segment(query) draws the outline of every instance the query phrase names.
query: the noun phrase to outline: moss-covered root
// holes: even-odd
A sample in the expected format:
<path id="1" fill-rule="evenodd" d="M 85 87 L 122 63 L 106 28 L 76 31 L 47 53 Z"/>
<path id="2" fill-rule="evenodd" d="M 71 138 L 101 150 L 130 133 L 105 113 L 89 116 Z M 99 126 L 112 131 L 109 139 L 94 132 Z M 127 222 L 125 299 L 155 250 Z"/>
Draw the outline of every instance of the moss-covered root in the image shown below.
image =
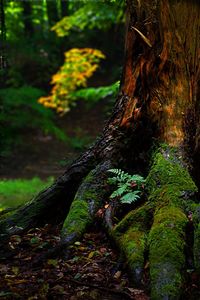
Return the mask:
<path id="1" fill-rule="evenodd" d="M 194 244 L 193 248 L 194 256 L 194 264 L 196 269 L 200 274 L 200 204 L 196 205 L 195 204 L 193 211 L 194 230 Z"/>
<path id="2" fill-rule="evenodd" d="M 150 271 L 152 294 L 152 299 L 179 299 L 181 293 L 182 277 L 181 275 L 185 260 L 184 252 L 185 238 L 185 230 L 188 220 L 183 209 L 189 205 L 191 196 L 197 191 L 197 189 L 190 175 L 181 160 L 181 156 L 179 152 L 169 148 L 165 148 L 155 155 L 153 164 L 146 181 L 147 187 L 149 191 L 149 198 L 156 208 L 154 216 L 154 221 L 149 236 L 149 249 Z"/>
<path id="3" fill-rule="evenodd" d="M 181 292 L 182 278 L 181 271 L 184 266 L 185 260 L 184 252 L 185 240 L 185 228 L 188 220 L 186 216 L 180 208 L 167 206 L 160 209 L 154 214 L 154 221 L 149 236 L 149 250 L 150 272 L 152 290 L 151 291 L 151 296 L 153 300 L 170 299 L 179 299 Z"/>
<path id="4" fill-rule="evenodd" d="M 103 201 L 107 195 L 107 191 L 105 188 L 107 176 L 106 171 L 111 168 L 110 162 L 105 162 L 102 164 L 98 165 L 95 169 L 90 172 L 81 185 L 78 190 L 73 201 L 66 219 L 65 220 L 62 231 L 62 243 L 67 244 L 71 243 L 80 238 L 81 236 L 86 230 L 89 225 L 91 225 L 97 211 L 101 206 Z"/>
<path id="5" fill-rule="evenodd" d="M 124 255 L 129 269 L 130 275 L 133 281 L 137 286 L 141 285 L 144 265 L 144 254 L 146 246 L 147 233 L 147 229 L 149 226 L 149 222 L 151 218 L 151 211 L 150 213 L 151 207 L 148 205 L 144 205 L 136 210 L 131 212 L 117 225 L 116 225 L 112 231 L 112 237 Z"/>

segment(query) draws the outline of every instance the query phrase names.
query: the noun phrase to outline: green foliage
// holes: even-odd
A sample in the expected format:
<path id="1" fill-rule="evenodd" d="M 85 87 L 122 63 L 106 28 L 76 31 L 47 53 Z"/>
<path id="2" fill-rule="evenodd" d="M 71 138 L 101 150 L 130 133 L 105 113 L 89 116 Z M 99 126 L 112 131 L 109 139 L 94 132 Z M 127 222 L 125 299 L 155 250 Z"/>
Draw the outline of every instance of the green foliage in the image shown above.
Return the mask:
<path id="1" fill-rule="evenodd" d="M 1 113 L 0 117 L 0 121 L 4 127 L 4 131 L 1 138 L 1 143 L 4 151 L 6 151 L 10 146 L 19 141 L 20 137 L 20 134 L 23 130 L 40 129 L 46 134 L 49 133 L 54 134 L 58 138 L 62 140 L 66 140 L 66 137 L 63 131 L 56 126 L 53 121 L 54 116 L 51 110 L 44 107 L 36 101 L 44 93 L 42 90 L 28 86 L 24 86 L 18 89 L 14 88 L 8 88 L 0 90 Z"/>
<path id="2" fill-rule="evenodd" d="M 46 181 L 43 181 L 37 177 L 35 177 L 29 180 L 22 179 L 6 180 L 1 180 L 0 183 L 0 210 L 2 210 L 11 207 L 16 207 L 25 203 L 28 201 L 41 190 L 50 185 L 53 181 L 53 177 L 49 177 Z"/>
<path id="3" fill-rule="evenodd" d="M 140 198 L 141 193 L 143 188 L 144 188 L 145 179 L 141 176 L 136 174 L 135 175 L 131 175 L 127 173 L 120 169 L 111 169 L 107 171 L 115 175 L 107 180 L 111 184 L 117 185 L 117 189 L 112 193 L 110 197 L 111 199 L 115 198 L 119 198 L 121 203 L 126 203 L 130 204 Z"/>
<path id="4" fill-rule="evenodd" d="M 111 1 L 105 0 L 103 1 L 82 1 L 81 6 L 77 9 L 75 6 L 74 12 L 70 15 L 65 17 L 55 25 L 52 29 L 56 31 L 57 35 L 61 37 L 69 35 L 69 34 L 72 29 L 78 31 L 82 31 L 86 28 L 92 30 L 90 29 L 97 28 L 103 30 L 107 29 L 113 24 L 121 22 L 123 18 L 123 1 L 118 1 L 114 3 Z"/>
<path id="5" fill-rule="evenodd" d="M 72 93 L 71 93 L 70 97 L 74 100 L 82 99 L 87 101 L 90 103 L 95 103 L 102 99 L 109 97 L 115 98 L 117 95 L 119 88 L 119 81 L 117 81 L 117 82 L 109 86 L 99 87 L 95 88 L 93 87 L 82 89 L 79 90 Z"/>
<path id="6" fill-rule="evenodd" d="M 78 136 L 68 137 L 67 140 L 70 146 L 71 147 L 76 150 L 82 150 L 91 143 L 91 137 L 87 136 L 88 135 L 84 135 L 82 136 Z"/>
<path id="7" fill-rule="evenodd" d="M 104 54 L 100 50 L 89 48 L 73 48 L 65 53 L 65 61 L 63 65 L 57 73 L 53 75 L 51 83 L 54 85 L 49 96 L 41 97 L 38 102 L 57 111 L 57 113 L 63 114 L 69 111 L 72 100 L 70 97 L 70 93 L 74 92 L 78 88 L 87 86 L 87 80 L 91 77 L 98 67 L 101 59 L 105 58 Z"/>
<path id="8" fill-rule="evenodd" d="M 6 27 L 7 30 L 6 31 L 7 39 L 12 40 L 17 40 L 20 34 L 22 34 L 23 30 L 22 11 L 22 7 L 18 1 L 6 1 L 5 9 Z M 16 25 L 17 23 L 17 27 Z"/>
<path id="9" fill-rule="evenodd" d="M 9 60 L 9 68 L 7 69 L 7 73 L 4 79 L 4 85 L 6 82 L 7 86 L 18 87 L 25 85 L 29 85 L 37 87 L 42 87 L 46 88 L 49 83 L 52 74 L 57 70 L 59 66 L 62 62 L 62 58 L 60 54 L 59 44 L 56 38 L 51 36 L 45 39 L 38 34 L 38 36 L 35 36 L 28 40 L 22 35 L 20 36 L 20 40 L 13 40 L 7 42 L 9 46 L 6 54 Z"/>

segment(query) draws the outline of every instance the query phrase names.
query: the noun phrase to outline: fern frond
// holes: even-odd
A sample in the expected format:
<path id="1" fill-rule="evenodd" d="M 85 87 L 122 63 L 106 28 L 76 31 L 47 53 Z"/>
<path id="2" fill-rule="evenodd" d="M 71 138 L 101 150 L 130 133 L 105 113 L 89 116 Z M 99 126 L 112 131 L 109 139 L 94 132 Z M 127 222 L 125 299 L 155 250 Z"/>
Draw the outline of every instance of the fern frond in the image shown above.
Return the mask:
<path id="1" fill-rule="evenodd" d="M 137 194 L 139 194 L 139 191 L 135 191 L 133 192 L 127 193 L 123 196 L 122 196 L 120 200 L 122 202 L 120 203 L 125 203 L 130 204 L 134 202 L 141 197 Z"/>
<path id="2" fill-rule="evenodd" d="M 145 179 L 141 176 L 137 174 L 133 175 L 131 175 L 127 173 L 120 169 L 111 169 L 107 171 L 111 173 L 116 176 L 114 176 L 108 179 L 109 184 L 114 184 L 118 186 L 118 188 L 112 193 L 110 197 L 111 199 L 115 198 L 119 198 L 120 203 L 125 203 L 129 204 L 135 201 L 140 198 L 141 190 L 142 186 L 145 182 Z"/>
<path id="3" fill-rule="evenodd" d="M 131 175 L 128 175 L 130 174 L 124 172 L 123 170 L 119 169 L 112 169 L 108 170 L 108 172 L 112 173 L 117 176 L 112 178 L 114 178 L 118 181 L 120 182 L 124 182 L 130 179 L 131 179 Z"/>
<path id="4" fill-rule="evenodd" d="M 120 197 L 119 196 L 121 197 L 126 191 L 127 193 L 127 189 L 129 189 L 129 188 L 128 184 L 122 184 L 124 185 L 120 185 L 120 187 L 115 191 L 111 194 L 110 198 L 112 198 L 112 199 L 116 197 Z"/>
<path id="5" fill-rule="evenodd" d="M 145 180 L 142 176 L 135 174 L 137 175 L 132 175 L 131 178 L 131 180 L 135 181 L 137 183 L 144 183 L 145 181 Z"/>

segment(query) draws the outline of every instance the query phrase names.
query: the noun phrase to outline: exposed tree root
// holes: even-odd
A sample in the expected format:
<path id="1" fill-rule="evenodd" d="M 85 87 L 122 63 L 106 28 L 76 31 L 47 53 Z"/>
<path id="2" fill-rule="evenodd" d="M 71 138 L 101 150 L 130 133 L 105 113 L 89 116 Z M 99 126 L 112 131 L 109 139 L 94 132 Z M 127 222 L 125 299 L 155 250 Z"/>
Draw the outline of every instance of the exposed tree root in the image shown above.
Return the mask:
<path id="1" fill-rule="evenodd" d="M 197 205 L 193 205 L 193 211 L 194 229 L 194 243 L 193 247 L 194 261 L 194 265 L 197 271 L 200 273 L 200 206 L 198 203 Z"/>
<path id="2" fill-rule="evenodd" d="M 109 161 L 102 164 L 98 165 L 95 169 L 90 172 L 80 186 L 77 192 L 73 201 L 69 212 L 63 226 L 62 233 L 62 239 L 63 243 L 68 243 L 75 240 L 79 239 L 89 226 L 91 226 L 96 214 L 98 210 L 102 206 L 103 200 L 104 202 L 108 195 L 108 189 L 106 189 L 107 182 L 106 181 L 107 178 L 106 171 L 111 168 L 111 164 Z"/>
<path id="3" fill-rule="evenodd" d="M 0 221 L 0 232 L 1 230 L 0 239 L 3 241 L 7 235 L 13 234 L 13 232 L 18 233 L 23 230 L 25 231 L 32 227 L 43 226 L 48 223 L 55 224 L 61 224 L 65 219 L 69 211 L 69 209 L 76 193 L 81 183 L 90 171 L 94 169 L 99 163 L 114 159 L 115 160 L 120 160 L 120 150 L 125 147 L 123 142 L 126 135 L 125 131 L 118 128 L 120 122 L 128 100 L 127 97 L 121 94 L 117 102 L 112 115 L 105 128 L 101 137 L 97 140 L 93 146 L 92 146 L 71 165 L 66 169 L 65 173 L 58 178 L 53 185 L 38 194 L 38 196 L 26 205 L 20 208 L 5 219 Z"/>
<path id="4" fill-rule="evenodd" d="M 127 262 L 131 277 L 136 285 L 141 285 L 142 281 L 142 277 L 144 265 L 144 253 L 146 249 L 147 233 L 151 212 L 150 214 L 151 206 L 145 205 L 133 211 L 132 211 L 124 218 L 123 218 L 121 222 L 113 228 L 111 234 L 116 243 L 121 250 L 124 255 Z"/>
<path id="5" fill-rule="evenodd" d="M 181 296 L 184 278 L 186 235 L 186 225 L 191 221 L 188 217 L 188 213 L 192 211 L 195 231 L 194 236 L 194 259 L 195 267 L 199 270 L 199 260 L 200 231 L 199 222 L 200 218 L 199 209 L 199 205 L 193 201 L 193 197 L 197 189 L 184 164 L 179 151 L 166 146 L 163 146 L 154 154 L 152 166 L 146 181 L 146 187 L 148 191 L 148 201 L 128 213 L 118 224 L 114 225 L 113 218 L 117 207 L 114 203 L 105 209 L 105 217 L 102 221 L 102 226 L 106 224 L 107 231 L 114 241 L 125 258 L 132 278 L 136 286 L 143 284 L 144 267 L 148 261 L 150 268 L 151 292 L 152 299 L 179 299 Z M 109 195 L 110 191 L 107 185 L 107 170 L 113 167 L 110 160 L 106 160 L 90 171 L 79 186 L 70 207 L 62 228 L 62 238 L 60 244 L 50 250 L 37 260 L 37 264 L 49 257 L 58 255 L 66 251 L 68 246 L 81 238 L 81 237 L 94 222 L 97 211 L 103 207 Z"/>
<path id="6" fill-rule="evenodd" d="M 165 147 L 159 150 L 154 156 L 152 166 L 148 176 L 146 186 L 148 190 L 149 200 L 146 204 L 128 213 L 112 230 L 112 236 L 121 250 L 124 254 L 132 277 L 136 285 L 141 284 L 146 254 L 149 253 L 150 276 L 151 282 L 151 293 L 152 299 L 179 299 L 181 295 L 184 278 L 185 257 L 186 235 L 186 226 L 189 221 L 187 215 L 192 206 L 196 206 L 192 199 L 197 189 L 194 183 L 182 161 L 182 158 L 178 150 Z M 199 219 L 195 226 L 195 231 L 194 254 L 196 267 L 199 268 Z M 195 217 L 197 221 L 199 214 L 197 213 L 199 205 Z"/>
<path id="7" fill-rule="evenodd" d="M 189 220 L 186 215 L 186 208 L 191 201 L 191 197 L 198 191 L 186 168 L 183 164 L 181 155 L 178 150 L 166 148 L 168 149 L 161 149 L 161 151 L 155 155 L 154 162 L 147 179 L 147 186 L 149 190 L 149 200 L 154 203 L 155 207 L 154 220 L 150 231 L 148 240 L 149 248 L 150 275 L 151 281 L 151 291 L 152 299 L 179 299 L 182 291 L 181 289 L 183 282 L 183 272 L 185 264 L 185 257 L 184 253 L 185 243 L 185 236 L 186 226 Z"/>
<path id="8" fill-rule="evenodd" d="M 106 182 L 107 176 L 106 171 L 111 168 L 111 162 L 107 161 L 101 164 L 100 164 L 86 176 L 79 188 L 72 203 L 62 229 L 61 234 L 61 241 L 55 248 L 48 250 L 46 254 L 40 257 L 34 264 L 38 264 L 49 257 L 59 255 L 64 251 L 66 256 L 66 250 L 68 246 L 72 244 L 76 241 L 80 239 L 87 230 L 89 226 L 91 226 L 94 221 L 96 214 L 98 210 L 102 205 L 103 201 L 107 198 L 109 190 L 106 187 Z"/>

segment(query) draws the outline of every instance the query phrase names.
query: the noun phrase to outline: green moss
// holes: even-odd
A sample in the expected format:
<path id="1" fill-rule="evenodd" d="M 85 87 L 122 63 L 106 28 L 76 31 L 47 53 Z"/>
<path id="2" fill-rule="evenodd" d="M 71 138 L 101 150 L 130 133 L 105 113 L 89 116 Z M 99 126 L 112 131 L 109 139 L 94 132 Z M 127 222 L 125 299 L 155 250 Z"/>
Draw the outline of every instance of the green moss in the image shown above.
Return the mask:
<path id="1" fill-rule="evenodd" d="M 147 230 L 151 217 L 151 212 L 152 208 L 149 202 L 141 207 L 135 210 L 128 213 L 122 220 L 113 230 L 112 235 L 114 239 L 117 243 L 122 251 L 126 259 L 129 269 L 130 276 L 132 277 L 134 283 L 141 284 L 142 275 L 144 263 L 144 254 L 146 246 L 147 234 Z"/>
<path id="2" fill-rule="evenodd" d="M 193 245 L 194 249 L 194 263 L 195 267 L 200 274 L 200 224 L 199 224 L 195 227 L 194 234 L 194 247 Z"/>
<path id="3" fill-rule="evenodd" d="M 116 236 L 126 232 L 131 225 L 135 226 L 137 223 L 138 230 L 143 230 L 148 228 L 150 224 L 153 211 L 153 205 L 150 203 L 146 203 L 146 204 L 142 206 L 135 210 L 131 211 L 117 224 L 113 230 L 113 232 Z"/>
<path id="4" fill-rule="evenodd" d="M 68 214 L 63 226 L 62 233 L 64 239 L 68 235 L 76 235 L 77 238 L 81 236 L 85 231 L 87 227 L 91 224 L 94 218 L 95 214 L 102 204 L 102 200 L 106 198 L 105 197 L 106 191 L 104 187 L 104 178 L 106 170 L 110 168 L 110 165 L 106 163 L 98 166 L 88 174 L 79 188 L 76 194 L 73 202 L 71 206 Z"/>
<path id="5" fill-rule="evenodd" d="M 120 242 L 123 250 L 126 255 L 127 258 L 130 263 L 130 267 L 133 266 L 133 267 L 139 265 L 143 264 L 144 260 L 144 253 L 146 242 L 146 236 L 144 231 L 139 231 L 137 227 L 132 227 L 121 237 Z"/>
<path id="6" fill-rule="evenodd" d="M 44 203 L 41 201 L 32 201 L 34 202 L 29 202 L 20 208 L 8 214 L 6 218 L 1 220 L 0 225 L 1 232 L 2 231 L 10 231 L 10 228 L 17 226 L 18 228 L 22 228 L 23 229 L 30 225 L 32 221 L 35 216 L 40 215 L 42 209 L 46 208 L 47 209 L 49 208 L 45 207 L 46 203 L 45 201 Z"/>
<path id="7" fill-rule="evenodd" d="M 193 247 L 194 259 L 194 263 L 195 267 L 200 274 L 200 204 L 193 204 L 192 207 L 193 218 L 194 230 L 194 243 Z"/>
<path id="8" fill-rule="evenodd" d="M 143 270 L 144 262 L 144 253 L 146 245 L 146 235 L 145 231 L 141 231 L 138 227 L 133 225 L 129 229 L 125 234 L 121 235 L 120 239 L 118 241 L 120 248 L 125 256 L 126 260 L 127 261 L 130 275 L 132 278 L 134 283 L 139 284 L 141 284 Z"/>
<path id="9" fill-rule="evenodd" d="M 88 225 L 92 220 L 89 211 L 89 207 L 87 202 L 79 199 L 75 199 L 77 200 L 73 202 L 70 209 L 70 212 L 67 217 L 64 223 L 63 228 L 63 233 L 66 234 L 70 234 L 76 231 L 77 232 L 78 231 L 81 235 L 84 231 L 87 224 Z"/>
<path id="10" fill-rule="evenodd" d="M 98 192 L 98 188 L 97 186 L 92 184 L 94 180 L 93 174 L 90 174 L 93 172 L 90 172 L 79 189 L 71 206 L 68 214 L 63 225 L 62 235 L 66 235 L 71 234 L 75 232 L 76 232 L 76 234 L 80 235 L 85 231 L 86 227 L 90 225 L 92 221 L 92 216 L 95 210 L 97 210 L 100 201 Z"/>
<path id="11" fill-rule="evenodd" d="M 156 211 L 154 218 L 154 222 L 149 235 L 149 240 L 148 238 L 150 252 L 149 256 L 150 266 L 150 273 L 152 289 L 152 299 L 179 299 L 181 288 L 182 278 L 181 271 L 184 265 L 185 261 L 184 253 L 185 239 L 185 228 L 188 221 L 186 216 L 180 208 L 171 206 L 166 206 Z"/>
<path id="12" fill-rule="evenodd" d="M 182 272 L 185 262 L 184 250 L 185 244 L 185 230 L 188 220 L 183 210 L 190 208 L 192 202 L 190 198 L 197 192 L 197 188 L 188 171 L 182 162 L 182 157 L 177 149 L 172 149 L 168 147 L 164 147 L 157 152 L 154 157 L 154 162 L 147 178 L 146 183 L 149 194 L 149 201 L 153 202 L 156 208 L 154 216 L 154 221 L 148 237 L 149 250 L 150 272 L 152 290 L 151 295 L 152 299 L 179 299 L 181 293 L 182 277 Z"/>
<path id="13" fill-rule="evenodd" d="M 179 159 L 175 154 L 168 151 L 163 151 L 155 155 L 154 162 L 152 166 L 146 181 L 146 185 L 150 194 L 154 193 L 155 191 L 160 192 L 159 188 L 162 188 L 167 185 L 171 190 L 171 194 L 176 193 L 176 195 L 181 196 L 181 192 L 185 192 L 192 193 L 197 192 L 197 188 L 190 175 L 186 168 L 182 165 Z M 152 199 L 152 194 L 151 197 Z"/>

